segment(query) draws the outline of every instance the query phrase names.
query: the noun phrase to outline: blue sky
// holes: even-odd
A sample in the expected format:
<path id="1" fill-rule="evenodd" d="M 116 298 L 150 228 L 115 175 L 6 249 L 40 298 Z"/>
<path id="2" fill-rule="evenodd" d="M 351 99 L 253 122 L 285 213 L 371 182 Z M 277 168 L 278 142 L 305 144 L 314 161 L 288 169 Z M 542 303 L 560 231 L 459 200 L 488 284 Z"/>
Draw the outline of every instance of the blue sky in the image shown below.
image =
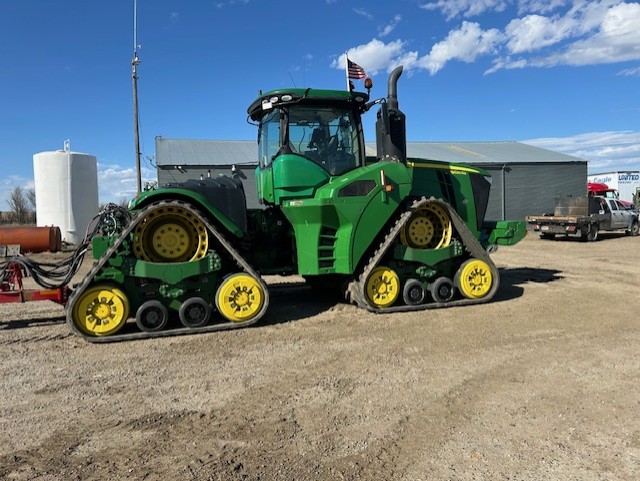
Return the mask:
<path id="1" fill-rule="evenodd" d="M 256 128 L 246 123 L 246 109 L 260 91 L 284 87 L 345 88 L 343 53 L 363 66 L 374 82 L 372 97 L 385 96 L 388 72 L 400 63 L 406 67 L 398 87 L 399 105 L 407 116 L 407 138 L 414 141 L 462 141 L 511 140 L 522 141 L 587 159 L 590 172 L 640 169 L 640 3 L 620 1 L 512 0 L 399 0 L 391 1 L 303 0 L 138 0 L 139 94 L 144 178 L 153 178 L 154 137 L 255 140 Z M 7 210 L 5 199 L 14 186 L 33 186 L 33 153 L 59 149 L 70 138 L 72 151 L 94 154 L 98 159 L 100 202 L 119 201 L 135 195 L 131 65 L 133 46 L 133 0 L 98 1 L 94 0 L 2 0 L 0 7 L 0 162 L 4 174 L 0 183 L 0 210 Z M 367 122 L 366 138 L 373 141 L 372 122 Z"/>

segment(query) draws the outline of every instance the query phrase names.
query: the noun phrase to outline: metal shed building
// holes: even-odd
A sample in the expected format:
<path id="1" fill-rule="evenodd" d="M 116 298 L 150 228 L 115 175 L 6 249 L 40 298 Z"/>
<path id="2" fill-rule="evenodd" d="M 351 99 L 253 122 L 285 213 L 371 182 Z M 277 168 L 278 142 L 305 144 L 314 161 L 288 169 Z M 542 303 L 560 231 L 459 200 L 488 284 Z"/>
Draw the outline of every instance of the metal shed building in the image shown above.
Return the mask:
<path id="1" fill-rule="evenodd" d="M 489 219 L 523 219 L 526 215 L 553 212 L 555 198 L 559 195 L 586 195 L 587 161 L 579 158 L 513 141 L 498 142 L 407 142 L 407 153 L 409 157 L 414 157 L 465 163 L 484 168 L 492 174 L 492 185 L 487 214 Z M 229 141 L 173 139 L 156 137 L 156 156 L 158 183 L 179 182 L 189 179 L 197 179 L 231 173 L 233 167 L 243 181 L 248 206 L 253 209 L 259 206 L 255 193 L 254 171 L 257 165 L 257 145 L 255 141 Z M 376 156 L 375 142 L 367 142 L 367 155 Z"/>

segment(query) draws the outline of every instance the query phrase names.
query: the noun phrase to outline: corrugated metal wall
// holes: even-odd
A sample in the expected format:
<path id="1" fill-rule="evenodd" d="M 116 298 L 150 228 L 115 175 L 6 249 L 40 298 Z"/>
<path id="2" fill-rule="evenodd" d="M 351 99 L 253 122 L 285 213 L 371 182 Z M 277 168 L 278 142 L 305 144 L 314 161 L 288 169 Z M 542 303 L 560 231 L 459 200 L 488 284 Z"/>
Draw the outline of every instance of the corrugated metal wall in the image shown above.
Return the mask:
<path id="1" fill-rule="evenodd" d="M 537 215 L 554 212 L 555 198 L 561 195 L 584 196 L 586 192 L 587 162 L 555 163 L 546 162 L 527 164 L 508 164 L 504 167 L 493 164 L 486 165 L 476 164 L 488 170 L 492 176 L 492 186 L 486 219 L 505 219 L 521 220 L 527 215 Z"/>

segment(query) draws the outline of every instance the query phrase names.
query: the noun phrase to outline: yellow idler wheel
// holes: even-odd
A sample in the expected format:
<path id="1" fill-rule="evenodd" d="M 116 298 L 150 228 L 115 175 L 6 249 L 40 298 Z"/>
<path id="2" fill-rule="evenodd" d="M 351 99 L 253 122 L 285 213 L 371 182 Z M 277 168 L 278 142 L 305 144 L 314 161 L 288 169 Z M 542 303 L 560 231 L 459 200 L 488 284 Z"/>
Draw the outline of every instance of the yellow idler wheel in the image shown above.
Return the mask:
<path id="1" fill-rule="evenodd" d="M 198 260 L 206 255 L 208 247 L 208 233 L 206 227 L 195 214 L 186 209 L 173 206 L 161 206 L 148 212 L 143 219 L 139 220 L 133 232 L 134 237 L 133 250 L 135 257 L 142 260 L 153 262 L 181 262 Z"/>
<path id="2" fill-rule="evenodd" d="M 400 281 L 396 272 L 389 268 L 380 266 L 374 269 L 367 280 L 366 285 L 366 295 L 368 300 L 374 307 L 385 308 L 391 306 L 397 299 L 400 293 Z"/>
<path id="3" fill-rule="evenodd" d="M 108 285 L 96 285 L 81 293 L 73 308 L 73 321 L 76 327 L 83 333 L 90 336 L 108 336 L 116 333 L 123 327 L 128 317 L 130 308 L 129 302 L 123 291 L 116 287 Z"/>
<path id="4" fill-rule="evenodd" d="M 462 264 L 456 273 L 454 279 L 454 283 L 459 290 L 465 297 L 473 299 L 479 299 L 485 297 L 489 292 L 493 284 L 493 276 L 489 265 L 485 262 L 479 259 L 469 259 Z"/>
<path id="5" fill-rule="evenodd" d="M 261 284 L 251 275 L 243 273 L 238 273 L 230 276 L 225 279 L 220 286 L 217 291 L 215 300 L 218 311 L 228 320 L 234 322 L 242 322 L 250 320 L 260 313 L 265 301 L 265 294 Z"/>
<path id="6" fill-rule="evenodd" d="M 446 247 L 450 244 L 452 235 L 452 225 L 451 220 L 447 212 L 443 208 L 436 204 L 429 204 L 417 210 L 410 218 L 401 231 L 400 239 L 403 245 L 414 248 L 425 249 L 433 249 Z"/>

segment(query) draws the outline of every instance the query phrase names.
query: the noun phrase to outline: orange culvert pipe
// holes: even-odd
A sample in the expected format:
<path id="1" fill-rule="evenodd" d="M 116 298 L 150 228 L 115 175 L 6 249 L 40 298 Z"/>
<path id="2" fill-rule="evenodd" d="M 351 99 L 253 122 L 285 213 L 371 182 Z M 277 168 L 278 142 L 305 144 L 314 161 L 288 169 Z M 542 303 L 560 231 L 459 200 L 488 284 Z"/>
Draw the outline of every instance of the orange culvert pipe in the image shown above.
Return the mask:
<path id="1" fill-rule="evenodd" d="M 46 252 L 44 251 L 56 252 L 61 249 L 61 232 L 59 227 L 55 226 L 47 227 L 12 227 L 0 228 L 0 245 L 20 244 L 20 251 L 24 253 L 29 252 Z"/>

